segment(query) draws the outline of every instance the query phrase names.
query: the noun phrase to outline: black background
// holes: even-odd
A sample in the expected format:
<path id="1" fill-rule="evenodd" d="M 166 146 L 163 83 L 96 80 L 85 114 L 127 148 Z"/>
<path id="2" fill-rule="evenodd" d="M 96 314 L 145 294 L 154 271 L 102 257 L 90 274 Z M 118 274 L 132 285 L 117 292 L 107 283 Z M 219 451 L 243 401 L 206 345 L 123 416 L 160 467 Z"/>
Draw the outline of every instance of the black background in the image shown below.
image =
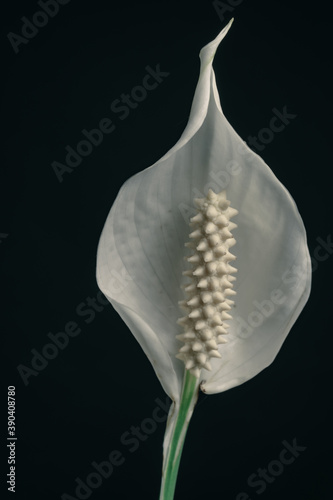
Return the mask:
<path id="1" fill-rule="evenodd" d="M 157 428 L 133 453 L 119 441 L 122 434 L 152 416 L 158 398 L 165 403 L 165 395 L 143 351 L 110 305 L 90 316 L 80 316 L 76 308 L 99 293 L 95 277 L 96 249 L 106 216 L 122 183 L 131 175 L 153 164 L 177 141 L 186 124 L 199 71 L 199 50 L 215 37 L 232 15 L 235 23 L 216 53 L 214 65 L 222 106 L 229 121 L 244 140 L 269 124 L 273 108 L 286 108 L 298 116 L 259 153 L 295 198 L 306 227 L 311 257 L 316 256 L 317 238 L 326 241 L 331 230 L 331 119 L 329 70 L 332 23 L 324 3 L 245 0 L 221 18 L 210 1 L 126 2 L 120 5 L 100 0 L 85 3 L 71 0 L 16 54 L 7 38 L 8 32 L 21 33 L 23 15 L 30 19 L 40 8 L 36 1 L 15 1 L 2 6 L 2 138 L 0 248 L 2 293 L 1 304 L 2 392 L 2 448 L 6 449 L 6 386 L 16 385 L 17 464 L 16 499 L 60 499 L 64 492 L 75 497 L 75 478 L 85 479 L 93 470 L 91 463 L 105 461 L 112 450 L 120 450 L 126 460 L 88 498 L 126 500 L 134 498 L 158 499 L 165 423 L 158 424 Z M 330 438 L 331 361 L 332 349 L 331 281 L 329 275 L 333 258 L 327 253 L 327 260 L 314 260 L 312 296 L 272 365 L 246 384 L 219 395 L 200 397 L 186 439 L 175 499 L 234 499 L 244 490 L 250 498 L 320 500 L 331 498 L 332 442 Z M 113 119 L 116 127 L 72 172 L 64 175 L 61 184 L 51 166 L 52 161 L 64 162 L 66 144 L 74 148 L 83 137 L 81 130 L 94 128 L 105 117 Z M 48 342 L 47 334 L 61 332 L 69 321 L 77 322 L 82 331 L 25 386 L 16 366 L 30 366 L 33 348 L 40 351 Z M 284 440 L 295 440 L 307 449 L 260 495 L 247 485 L 247 477 L 279 456 Z M 154 68 L 157 64 L 170 75 L 122 120 L 110 110 L 111 102 L 141 83 L 148 65 Z M 2 489 L 7 493 L 4 477 L 8 469 L 5 452 L 2 470 Z"/>

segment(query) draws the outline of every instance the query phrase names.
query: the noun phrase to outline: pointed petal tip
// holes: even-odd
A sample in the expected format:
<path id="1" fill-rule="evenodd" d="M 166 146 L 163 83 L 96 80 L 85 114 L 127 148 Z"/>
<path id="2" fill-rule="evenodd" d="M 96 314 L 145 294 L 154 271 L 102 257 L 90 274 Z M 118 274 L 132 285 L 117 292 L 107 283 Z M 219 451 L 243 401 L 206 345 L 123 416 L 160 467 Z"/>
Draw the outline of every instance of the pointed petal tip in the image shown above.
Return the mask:
<path id="1" fill-rule="evenodd" d="M 215 52 L 220 43 L 226 35 L 231 27 L 234 21 L 233 17 L 228 23 L 219 33 L 213 40 L 204 46 L 201 50 L 199 54 L 200 59 L 203 55 L 204 56 L 205 51 L 212 49 L 214 50 L 213 56 L 214 58 Z"/>
<path id="2" fill-rule="evenodd" d="M 200 51 L 199 56 L 201 62 L 201 66 L 200 75 L 207 69 L 211 69 L 215 54 L 217 49 L 224 38 L 228 32 L 233 22 L 234 18 L 232 18 L 229 22 L 219 33 L 214 39 L 203 47 Z"/>

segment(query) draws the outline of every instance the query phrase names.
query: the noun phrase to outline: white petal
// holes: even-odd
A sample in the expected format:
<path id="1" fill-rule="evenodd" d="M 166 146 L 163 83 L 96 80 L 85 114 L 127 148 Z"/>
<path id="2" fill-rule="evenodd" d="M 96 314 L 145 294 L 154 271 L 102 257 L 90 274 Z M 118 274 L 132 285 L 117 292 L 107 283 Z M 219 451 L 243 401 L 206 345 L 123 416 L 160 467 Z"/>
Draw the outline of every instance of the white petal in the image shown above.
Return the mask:
<path id="1" fill-rule="evenodd" d="M 177 323 L 180 313 L 178 301 L 185 299 L 180 285 L 187 284 L 187 278 L 181 274 L 186 268 L 184 245 L 191 230 L 188 222 L 195 214 L 193 199 L 206 195 L 210 187 L 216 192 L 226 189 L 228 198 L 239 213 L 234 219 L 239 228 L 232 230 L 237 243 L 232 249 L 237 258 L 234 265 L 239 269 L 234 288 L 237 292 L 229 329 L 228 342 L 218 347 L 223 358 L 212 361 L 212 372 L 202 371 L 206 383 L 201 386 L 207 393 L 225 390 L 241 383 L 255 375 L 273 360 L 290 328 L 306 302 L 309 293 L 311 276 L 304 227 L 293 200 L 265 163 L 249 149 L 232 128 L 222 113 L 216 88 L 212 62 L 217 47 L 229 29 L 230 23 L 214 40 L 200 51 L 201 69 L 188 124 L 177 144 L 154 165 L 131 178 L 123 185 L 113 205 L 104 227 L 99 244 L 97 260 L 97 278 L 99 286 L 132 331 L 150 360 L 166 392 L 176 403 L 179 399 L 184 371 L 184 363 L 175 357 L 182 343 L 175 337 L 184 331 Z M 237 334 L 235 316 L 247 318 L 253 309 L 253 301 L 264 301 L 274 289 L 280 289 L 286 298 L 251 336 L 241 340 Z M 297 287 L 291 290 L 283 281 L 283 274 L 291 270 L 294 264 L 303 268 Z M 115 276 L 115 272 L 126 277 L 120 285 Z"/>

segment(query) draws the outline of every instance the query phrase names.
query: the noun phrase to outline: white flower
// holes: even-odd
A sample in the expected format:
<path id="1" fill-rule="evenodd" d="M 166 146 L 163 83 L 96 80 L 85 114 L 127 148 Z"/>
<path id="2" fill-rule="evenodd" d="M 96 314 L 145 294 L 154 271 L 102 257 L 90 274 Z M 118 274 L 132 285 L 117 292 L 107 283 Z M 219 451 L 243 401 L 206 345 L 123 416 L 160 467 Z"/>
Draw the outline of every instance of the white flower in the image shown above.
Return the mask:
<path id="1" fill-rule="evenodd" d="M 191 231 L 189 226 L 190 218 L 195 215 L 194 199 L 206 196 L 211 188 L 215 193 L 225 190 L 233 208 L 238 210 L 237 227 L 232 231 L 237 243 L 232 250 L 237 259 L 235 265 L 238 271 L 234 289 L 237 293 L 229 321 L 227 342 L 218 344 L 217 351 L 220 357 L 210 358 L 211 370 L 202 369 L 196 373 L 203 391 L 210 394 L 224 391 L 243 383 L 256 375 L 273 361 L 292 326 L 308 299 L 311 283 L 311 267 L 304 226 L 292 197 L 261 158 L 248 148 L 229 123 L 222 112 L 212 64 L 216 49 L 230 28 L 230 24 L 213 40 L 200 51 L 201 68 L 188 124 L 178 142 L 155 164 L 132 177 L 123 185 L 108 216 L 99 242 L 97 264 L 97 278 L 99 287 L 128 326 L 148 357 L 165 391 L 174 402 L 171 415 L 180 400 L 185 370 L 183 361 L 175 357 L 184 343 L 175 337 L 184 334 L 183 328 L 177 324 L 180 314 L 178 302 L 185 299 L 181 285 L 186 285 L 187 277 L 181 274 L 188 268 L 185 258 L 191 254 L 184 246 Z M 112 287 L 113 270 L 125 269 L 132 278 L 119 292 Z M 165 440 L 165 449 L 170 440 L 171 417 Z M 296 268 L 301 270 L 293 280 L 287 279 Z"/>

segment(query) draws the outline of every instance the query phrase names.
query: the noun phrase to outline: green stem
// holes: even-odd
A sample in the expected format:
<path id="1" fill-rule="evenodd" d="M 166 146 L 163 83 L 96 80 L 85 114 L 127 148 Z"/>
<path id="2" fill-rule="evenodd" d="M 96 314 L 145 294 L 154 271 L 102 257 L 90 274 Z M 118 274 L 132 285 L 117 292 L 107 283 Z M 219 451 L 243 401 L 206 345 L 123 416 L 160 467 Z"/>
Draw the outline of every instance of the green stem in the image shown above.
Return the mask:
<path id="1" fill-rule="evenodd" d="M 195 377 L 187 370 L 185 370 L 182 393 L 179 407 L 174 410 L 177 414 L 168 448 L 165 454 L 162 475 L 162 480 L 159 500 L 173 500 L 182 450 L 187 430 L 198 396 L 199 379 Z"/>

